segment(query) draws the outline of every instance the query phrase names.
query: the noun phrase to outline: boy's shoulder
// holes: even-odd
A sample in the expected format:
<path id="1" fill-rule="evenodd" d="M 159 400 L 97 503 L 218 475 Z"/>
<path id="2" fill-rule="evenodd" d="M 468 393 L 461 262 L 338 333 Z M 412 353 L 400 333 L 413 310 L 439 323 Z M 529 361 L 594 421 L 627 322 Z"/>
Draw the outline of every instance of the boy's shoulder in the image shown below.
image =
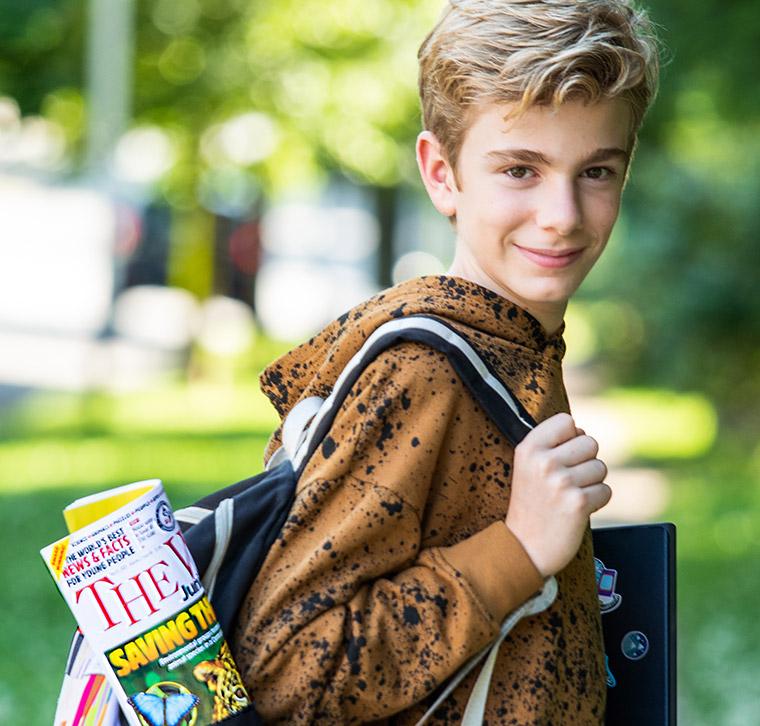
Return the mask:
<path id="1" fill-rule="evenodd" d="M 282 417 L 304 394 L 326 396 L 343 370 L 372 334 L 383 324 L 413 315 L 426 315 L 446 318 L 449 287 L 443 276 L 428 276 L 411 279 L 381 291 L 337 317 L 311 338 L 286 353 L 264 369 L 259 379 L 261 388 Z"/>
<path id="2" fill-rule="evenodd" d="M 335 319 L 316 335 L 273 362 L 260 376 L 260 387 L 283 418 L 298 401 L 309 396 L 327 397 L 341 374 L 378 328 L 385 324 L 403 329 L 414 315 L 415 335 L 400 336 L 389 352 L 371 364 L 373 375 L 407 377 L 410 369 L 415 376 L 432 377 L 424 368 L 438 359 L 437 371 L 453 385 L 456 381 L 452 366 L 445 364 L 441 346 L 431 345 L 424 326 L 437 327 L 437 335 L 463 338 L 501 379 L 512 378 L 524 368 L 526 383 L 540 376 L 542 369 L 555 366 L 562 358 L 565 346 L 560 334 L 547 338 L 538 322 L 523 310 L 487 288 L 462 278 L 440 275 L 415 278 L 384 290 Z M 380 354 L 379 347 L 372 355 Z"/>
<path id="3" fill-rule="evenodd" d="M 277 359 L 263 371 L 260 377 L 261 390 L 268 396 L 280 415 L 284 416 L 297 401 L 308 395 L 328 396 L 335 382 L 356 354 L 383 324 L 403 321 L 411 316 L 423 316 L 443 321 L 447 316 L 446 291 L 450 290 L 442 276 L 413 278 L 382 291 L 355 306 L 332 321 L 314 336 Z M 387 374 L 402 375 L 404 371 L 416 370 L 434 356 L 441 360 L 446 356 L 419 341 L 401 336 L 393 346 L 378 352 L 377 358 L 371 361 L 371 368 L 380 375 Z M 405 322 L 400 322 L 398 328 L 404 327 Z M 422 323 L 415 321 L 414 326 L 418 327 Z"/>

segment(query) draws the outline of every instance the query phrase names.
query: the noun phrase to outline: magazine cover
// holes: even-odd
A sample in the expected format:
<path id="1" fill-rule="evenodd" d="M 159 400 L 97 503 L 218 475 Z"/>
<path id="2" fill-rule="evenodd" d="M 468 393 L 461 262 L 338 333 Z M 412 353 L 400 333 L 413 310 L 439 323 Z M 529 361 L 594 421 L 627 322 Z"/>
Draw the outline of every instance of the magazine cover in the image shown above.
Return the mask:
<path id="1" fill-rule="evenodd" d="M 93 657 L 111 686 L 127 719 L 136 726 L 169 726 L 214 724 L 248 707 L 250 701 L 159 479 L 135 483 L 78 500 L 63 511 L 71 534 L 40 550 L 46 564 L 74 616 Z"/>

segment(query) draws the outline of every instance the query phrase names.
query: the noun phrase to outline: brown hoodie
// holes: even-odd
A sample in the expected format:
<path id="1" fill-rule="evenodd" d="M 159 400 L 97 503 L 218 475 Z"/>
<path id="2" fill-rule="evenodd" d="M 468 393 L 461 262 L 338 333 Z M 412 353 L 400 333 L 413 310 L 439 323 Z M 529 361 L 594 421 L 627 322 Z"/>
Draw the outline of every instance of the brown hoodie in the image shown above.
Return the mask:
<path id="1" fill-rule="evenodd" d="M 343 404 L 330 431 L 304 471 L 293 510 L 244 603 L 233 640 L 237 663 L 263 717 L 279 723 L 415 723 L 433 699 L 427 697 L 468 659 L 496 636 L 502 618 L 541 588 L 542 579 L 520 543 L 503 523 L 509 503 L 513 449 L 474 400 L 444 355 L 419 343 L 401 343 L 387 350 L 365 369 Z M 304 396 L 327 396 L 341 371 L 369 335 L 384 321 L 421 312 L 442 317 L 474 346 L 538 422 L 569 408 L 560 370 L 564 347 L 560 332 L 548 338 L 537 320 L 505 299 L 472 282 L 448 275 L 413 279 L 381 293 L 340 317 L 314 338 L 279 359 L 261 375 L 261 385 L 282 417 Z M 589 529 L 577 555 L 557 577 L 560 594 L 548 611 L 521 621 L 500 648 L 486 709 L 487 724 L 602 724 L 606 692 L 601 629 Z M 437 722 L 458 723 L 477 674 L 477 668 L 437 712 Z M 267 457 L 279 446 L 279 430 L 268 444 Z"/>

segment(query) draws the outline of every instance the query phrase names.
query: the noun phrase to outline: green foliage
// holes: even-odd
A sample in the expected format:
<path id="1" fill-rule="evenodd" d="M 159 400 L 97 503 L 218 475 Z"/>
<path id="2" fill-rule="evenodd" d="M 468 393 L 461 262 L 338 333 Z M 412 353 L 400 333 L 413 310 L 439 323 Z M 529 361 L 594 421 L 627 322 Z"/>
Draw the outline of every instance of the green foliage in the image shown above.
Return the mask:
<path id="1" fill-rule="evenodd" d="M 204 198 L 275 193 L 316 182 L 335 169 L 361 182 L 387 186 L 414 181 L 413 140 L 420 124 L 416 91 L 416 48 L 441 8 L 441 0 L 283 0 L 249 3 L 237 0 L 137 0 L 134 123 L 163 128 L 175 151 L 175 162 L 155 191 L 178 210 L 192 214 Z M 760 232 L 756 201 L 760 193 L 760 96 L 753 92 L 760 53 L 758 10 L 755 0 L 688 2 L 684 0 L 645 1 L 667 48 L 659 97 L 645 124 L 618 232 L 607 256 L 584 290 L 588 300 L 599 302 L 600 352 L 622 382 L 702 390 L 715 399 L 728 422 L 758 431 L 760 420 L 745 403 L 760 397 L 760 347 L 757 334 L 760 300 L 753 292 L 757 274 L 755 242 Z M 81 152 L 86 112 L 83 89 L 85 0 L 10 2 L 2 1 L 0 92 L 15 97 L 24 113 L 42 113 L 63 128 L 71 153 Z M 229 120 L 252 112 L 271 125 L 261 158 L 231 159 L 217 140 Z M 201 292 L 207 288 L 203 247 L 182 234 L 182 244 L 172 244 L 177 281 Z"/>
<path id="2" fill-rule="evenodd" d="M 672 151 L 660 156 L 651 150 L 640 155 L 634 181 L 627 192 L 624 231 L 612 246 L 595 278 L 594 296 L 615 299 L 630 310 L 634 326 L 642 329 L 636 338 L 626 337 L 617 348 L 610 346 L 608 359 L 622 382 L 656 382 L 672 388 L 701 390 L 717 400 L 721 408 L 756 429 L 760 420 L 746 405 L 760 395 L 760 346 L 757 332 L 760 315 L 760 298 L 753 293 L 757 283 L 757 259 L 756 240 L 760 234 L 760 218 L 753 206 L 760 193 L 760 144 L 738 146 L 725 155 L 729 169 L 703 160 L 691 167 L 690 160 Z M 727 145 L 730 128 L 723 133 L 722 144 Z M 735 158 L 743 152 L 747 155 L 741 161 Z"/>
<path id="3" fill-rule="evenodd" d="M 760 419 L 753 404 L 760 398 L 760 299 L 755 293 L 758 269 L 756 243 L 760 230 L 757 201 L 760 196 L 760 96 L 747 91 L 756 85 L 755 71 L 760 61 L 757 3 L 739 0 L 726 7 L 713 0 L 697 4 L 680 0 L 651 0 L 646 3 L 668 49 L 659 96 L 646 121 L 618 229 L 603 260 L 583 290 L 587 299 L 599 301 L 600 316 L 601 354 L 621 382 L 703 391 L 717 403 L 726 423 L 734 429 L 760 431 Z M 608 324 L 615 317 L 621 326 Z"/>
<path id="4" fill-rule="evenodd" d="M 81 0 L 31 0 L 21 3 L 10 0 L 0 0 L 0 95 L 8 95 L 17 100 L 23 113 L 39 113 L 47 96 L 62 88 L 81 88 L 83 83 L 83 63 L 85 3 Z"/>
<path id="5" fill-rule="evenodd" d="M 584 288 L 579 343 L 621 384 L 700 392 L 690 396 L 608 394 L 633 423 L 638 457 L 670 457 L 703 453 L 714 441 L 716 408 L 721 424 L 717 448 L 691 465 L 680 460 L 668 475 L 674 486 L 669 518 L 678 524 L 681 720 L 694 726 L 751 723 L 757 714 L 760 637 L 756 622 L 760 454 L 750 455 L 760 431 L 760 354 L 757 240 L 760 236 L 760 95 L 754 92 L 760 59 L 760 11 L 755 0 L 645 0 L 668 50 L 659 96 L 645 123 L 621 219 L 606 254 Z M 271 195 L 319 181 L 335 169 L 364 184 L 414 184 L 413 140 L 419 128 L 415 52 L 444 0 L 137 0 L 133 123 L 159 127 L 171 142 L 176 162 L 154 190 L 176 211 L 171 266 L 172 281 L 205 296 L 211 286 L 208 218 L 199 201 L 218 192 Z M 148 476 L 162 476 L 175 506 L 187 504 L 209 490 L 260 470 L 261 453 L 276 419 L 251 382 L 234 388 L 218 385 L 176 385 L 134 396 L 35 396 L 0 416 L 0 504 L 7 515 L 0 533 L 4 582 L 19 583 L 8 603 L 7 623 L 25 623 L 34 612 L 34 636 L 21 641 L 11 627 L 0 631 L 0 652 L 15 656 L 0 663 L 0 723 L 49 724 L 72 623 L 36 551 L 64 531 L 59 511 L 76 496 Z M 41 114 L 62 128 L 71 157 L 81 159 L 87 116 L 84 66 L 87 0 L 0 0 L 0 94 L 16 99 L 23 115 Z M 262 130 L 269 121 L 269 145 L 261 158 L 235 158 L 220 140 L 226 122 L 251 112 Z M 257 370 L 281 351 L 275 344 L 258 340 L 247 370 Z M 29 674 L 34 674 L 35 698 L 30 698 Z M 214 365 L 199 353 L 198 368 Z M 674 427 L 689 435 L 674 440 Z"/>
<path id="6" fill-rule="evenodd" d="M 672 468 L 667 474 L 673 485 L 673 498 L 665 518 L 676 523 L 678 564 L 679 720 L 692 726 L 729 726 L 752 723 L 757 715 L 757 704 L 760 699 L 760 662 L 757 657 L 760 641 L 755 605 L 760 597 L 756 564 L 760 555 L 760 458 L 747 457 L 745 448 L 724 443 L 710 457 Z"/>
<path id="7" fill-rule="evenodd" d="M 169 186 L 170 199 L 173 185 L 193 185 L 206 169 L 223 165 L 223 161 L 197 149 L 197 139 L 214 126 L 252 109 L 274 120 L 279 142 L 267 158 L 246 168 L 272 193 L 318 180 L 326 169 L 337 167 L 363 181 L 387 185 L 400 182 L 411 169 L 410 143 L 417 131 L 416 46 L 438 10 L 438 1 L 366 0 L 362 3 L 291 0 L 275 2 L 223 4 L 223 10 L 208 3 L 163 1 L 139 4 L 136 117 L 141 121 L 190 129 L 182 155 L 189 160 L 182 177 L 175 175 Z"/>

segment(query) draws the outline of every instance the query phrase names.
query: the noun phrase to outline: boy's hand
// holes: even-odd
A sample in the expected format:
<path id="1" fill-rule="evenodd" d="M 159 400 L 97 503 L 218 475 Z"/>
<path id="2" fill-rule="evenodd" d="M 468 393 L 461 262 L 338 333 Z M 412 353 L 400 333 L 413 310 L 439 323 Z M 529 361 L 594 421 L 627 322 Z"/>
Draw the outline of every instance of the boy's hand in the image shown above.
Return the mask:
<path id="1" fill-rule="evenodd" d="M 511 496 L 506 522 L 507 526 L 520 541 L 543 577 L 555 574 L 565 567 L 575 555 L 580 546 L 591 513 L 606 505 L 612 494 L 610 487 L 602 482 L 607 474 L 607 466 L 597 458 L 598 445 L 595 440 L 576 427 L 570 414 L 560 413 L 536 426 L 515 449 Z"/>

